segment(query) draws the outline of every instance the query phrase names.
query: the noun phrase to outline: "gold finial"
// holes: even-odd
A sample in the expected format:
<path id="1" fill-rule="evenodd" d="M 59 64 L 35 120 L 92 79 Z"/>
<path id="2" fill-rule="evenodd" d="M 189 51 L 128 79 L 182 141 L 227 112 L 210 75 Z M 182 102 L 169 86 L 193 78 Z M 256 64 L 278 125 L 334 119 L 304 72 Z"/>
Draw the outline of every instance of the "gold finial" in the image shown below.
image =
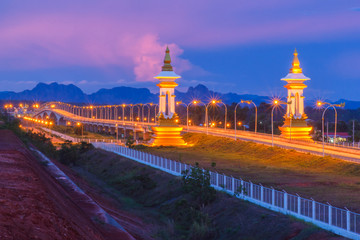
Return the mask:
<path id="1" fill-rule="evenodd" d="M 164 64 L 162 68 L 162 71 L 173 71 L 173 69 L 171 65 L 170 51 L 167 45 L 166 52 L 164 62 Z"/>
<path id="2" fill-rule="evenodd" d="M 296 50 L 296 48 L 293 55 L 294 55 L 294 56 L 292 64 L 292 68 L 290 69 L 290 73 L 302 73 L 302 68 L 300 68 L 300 63 L 298 58 L 298 54 Z"/>

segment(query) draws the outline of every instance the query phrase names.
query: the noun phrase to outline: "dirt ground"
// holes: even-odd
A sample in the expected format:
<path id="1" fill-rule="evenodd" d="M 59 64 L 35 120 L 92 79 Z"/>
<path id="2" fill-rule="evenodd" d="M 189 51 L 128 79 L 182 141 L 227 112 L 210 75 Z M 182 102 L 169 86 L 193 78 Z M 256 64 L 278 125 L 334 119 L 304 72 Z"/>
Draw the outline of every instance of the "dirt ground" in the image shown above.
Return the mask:
<path id="1" fill-rule="evenodd" d="M 79 206 L 75 204 L 70 193 L 66 192 L 62 186 L 57 183 L 55 179 L 50 176 L 28 150 L 24 147 L 22 143 L 11 131 L 5 130 L 0 130 L 0 239 L 4 240 L 13 239 L 74 239 L 78 240 L 85 239 L 132 239 L 127 233 L 114 228 L 102 223 L 91 220 L 87 214 L 86 206 Z"/>

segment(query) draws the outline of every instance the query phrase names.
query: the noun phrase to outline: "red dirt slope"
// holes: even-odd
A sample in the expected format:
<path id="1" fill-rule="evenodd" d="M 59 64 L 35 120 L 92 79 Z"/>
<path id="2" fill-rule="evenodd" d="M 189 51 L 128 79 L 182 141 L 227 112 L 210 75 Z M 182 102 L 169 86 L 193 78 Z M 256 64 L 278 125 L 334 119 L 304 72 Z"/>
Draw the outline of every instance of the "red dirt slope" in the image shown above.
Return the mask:
<path id="1" fill-rule="evenodd" d="M 74 239 L 78 240 L 83 239 L 133 239 L 128 234 L 108 225 L 94 221 L 86 214 L 87 210 L 84 206 L 79 206 L 71 199 L 71 195 L 54 179 L 47 174 L 28 150 L 24 147 L 22 143 L 12 132 L 5 130 L 0 130 L 0 239 L 4 240 L 11 239 Z"/>

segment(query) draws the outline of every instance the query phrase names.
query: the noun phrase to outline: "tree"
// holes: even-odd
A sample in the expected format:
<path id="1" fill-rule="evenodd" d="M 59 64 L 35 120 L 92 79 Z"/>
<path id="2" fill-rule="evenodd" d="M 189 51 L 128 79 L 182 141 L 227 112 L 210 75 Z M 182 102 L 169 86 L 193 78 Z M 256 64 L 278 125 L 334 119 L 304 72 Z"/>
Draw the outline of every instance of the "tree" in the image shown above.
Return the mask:
<path id="1" fill-rule="evenodd" d="M 128 136 L 125 144 L 128 148 L 133 148 L 134 146 L 134 142 L 135 142 L 133 138 L 133 136 Z"/>
<path id="2" fill-rule="evenodd" d="M 210 179 L 210 174 L 208 170 L 200 169 L 197 163 L 196 166 L 191 168 L 190 170 L 187 170 L 182 173 L 183 189 L 184 187 L 185 192 L 190 193 L 193 197 L 199 204 L 204 206 L 214 201 L 216 197 L 216 191 L 212 186 L 211 188 Z"/>

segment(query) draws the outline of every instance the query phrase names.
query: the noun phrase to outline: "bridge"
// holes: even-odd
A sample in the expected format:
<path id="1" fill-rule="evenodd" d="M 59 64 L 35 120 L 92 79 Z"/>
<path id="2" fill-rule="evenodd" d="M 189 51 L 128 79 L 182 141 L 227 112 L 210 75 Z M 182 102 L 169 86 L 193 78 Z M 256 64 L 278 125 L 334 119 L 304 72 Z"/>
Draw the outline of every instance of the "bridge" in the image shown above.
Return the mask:
<path id="1" fill-rule="evenodd" d="M 178 84 L 174 81 L 180 78 L 173 70 L 169 51 L 167 47 L 162 71 L 155 78 L 160 81 L 157 85 L 160 89 L 159 104 L 148 103 L 144 104 L 130 104 L 95 106 L 78 106 L 61 102 L 50 102 L 42 105 L 31 118 L 35 123 L 52 123 L 60 125 L 73 125 L 81 126 L 83 130 L 94 132 L 102 132 L 114 135 L 118 138 L 126 138 L 131 134 L 136 140 L 140 138 L 145 141 L 154 140 L 156 145 L 175 145 L 179 146 L 185 144 L 180 135 L 180 131 L 189 132 L 204 133 L 217 136 L 243 140 L 305 152 L 318 155 L 328 155 L 346 160 L 360 163 L 360 148 L 350 147 L 344 147 L 311 141 L 310 132 L 312 128 L 305 121 L 307 117 L 304 111 L 304 101 L 303 90 L 306 86 L 303 81 L 311 80 L 303 74 L 296 51 L 295 50 L 292 67 L 286 77 L 280 80 L 288 82 L 285 86 L 288 90 L 287 103 L 276 99 L 272 108 L 272 116 L 275 107 L 282 104 L 287 105 L 285 124 L 281 128 L 281 137 L 268 134 L 262 134 L 254 132 L 237 130 L 235 119 L 234 129 L 227 128 L 226 117 L 223 129 L 210 126 L 208 119 L 208 107 L 212 104 L 220 103 L 224 105 L 225 111 L 227 117 L 227 108 L 225 103 L 214 100 L 205 105 L 205 126 L 188 126 L 188 118 L 185 126 L 181 126 L 178 115 L 175 111 L 176 104 L 174 90 Z M 189 106 L 196 101 L 187 105 L 187 112 Z M 307 141 L 300 141 L 296 139 L 309 140 Z M 335 106 L 328 104 L 336 110 Z"/>
<path id="2" fill-rule="evenodd" d="M 147 141 L 151 139 L 152 133 L 151 127 L 157 124 L 157 116 L 156 118 L 157 105 L 143 104 L 131 105 L 132 104 L 93 106 L 78 106 L 66 103 L 58 102 L 51 102 L 43 104 L 33 115 L 31 119 L 36 119 L 36 124 L 43 125 L 47 122 L 65 126 L 74 126 L 79 125 L 86 131 L 110 134 L 115 137 L 126 138 L 131 135 L 137 140 L 141 139 Z M 322 142 L 310 142 L 291 140 L 278 136 L 271 136 L 271 134 L 257 133 L 241 130 L 229 129 L 208 127 L 204 126 L 193 126 L 179 125 L 183 127 L 183 132 L 201 133 L 234 139 L 254 142 L 271 146 L 272 145 L 287 149 L 293 149 L 299 151 L 318 155 L 322 155 L 323 151 L 323 147 Z M 324 149 L 326 155 L 360 163 L 360 148 L 356 147 L 346 147 L 329 144 L 325 144 Z M 133 111 L 138 107 L 138 111 Z"/>

